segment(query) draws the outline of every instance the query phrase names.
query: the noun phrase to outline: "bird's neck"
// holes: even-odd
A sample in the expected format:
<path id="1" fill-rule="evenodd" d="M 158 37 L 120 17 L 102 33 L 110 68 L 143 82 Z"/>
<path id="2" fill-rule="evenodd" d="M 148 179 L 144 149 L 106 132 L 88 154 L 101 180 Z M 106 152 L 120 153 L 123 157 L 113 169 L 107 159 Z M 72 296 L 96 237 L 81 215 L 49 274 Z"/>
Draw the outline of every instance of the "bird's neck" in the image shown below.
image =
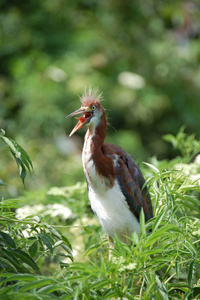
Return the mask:
<path id="1" fill-rule="evenodd" d="M 104 140 L 106 136 L 107 124 L 105 113 L 103 111 L 102 117 L 101 115 L 100 122 L 95 126 L 91 125 L 90 127 L 89 125 L 85 138 L 85 142 L 87 142 L 87 140 L 90 140 L 91 147 L 90 151 L 92 156 L 93 155 L 94 155 L 96 151 L 98 152 L 100 151 L 101 153 L 101 148 L 103 144 Z"/>
<path id="2" fill-rule="evenodd" d="M 84 170 L 85 173 L 88 181 L 92 184 L 92 182 L 93 178 L 91 178 L 90 173 L 91 173 L 91 169 L 94 168 L 96 173 L 102 178 L 103 177 L 104 178 L 107 185 L 112 186 L 113 184 L 113 179 L 115 176 L 114 172 L 114 168 L 112 160 L 102 152 L 102 148 L 106 134 L 106 117 L 104 113 L 99 124 L 94 128 L 91 125 L 88 129 L 85 138 L 82 157 Z"/>
<path id="3" fill-rule="evenodd" d="M 87 153 L 87 156 L 91 158 L 88 159 L 93 159 L 94 161 L 102 159 L 102 154 L 103 156 L 102 149 L 102 145 L 103 145 L 106 134 L 107 124 L 105 115 L 103 112 L 103 115 L 101 117 L 99 124 L 98 124 L 95 126 L 89 126 L 85 137 L 84 148 L 84 149 Z"/>

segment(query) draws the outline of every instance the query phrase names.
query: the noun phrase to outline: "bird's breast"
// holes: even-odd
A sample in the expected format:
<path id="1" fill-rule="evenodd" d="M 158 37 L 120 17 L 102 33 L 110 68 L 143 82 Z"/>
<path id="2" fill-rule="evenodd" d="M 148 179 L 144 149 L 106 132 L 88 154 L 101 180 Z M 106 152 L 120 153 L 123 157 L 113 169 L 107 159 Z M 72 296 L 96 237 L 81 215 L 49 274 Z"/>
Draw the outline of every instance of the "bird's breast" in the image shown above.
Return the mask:
<path id="1" fill-rule="evenodd" d="M 107 177 L 102 175 L 99 171 L 97 163 L 94 159 L 93 157 L 94 157 L 93 153 L 94 149 L 90 149 L 92 148 L 91 142 L 91 138 L 90 137 L 85 140 L 85 141 L 82 154 L 82 159 L 84 172 L 87 180 L 88 185 L 95 189 L 103 192 L 107 189 L 108 189 L 110 183 L 108 178 Z M 100 157 L 96 156 L 95 155 L 95 159 L 97 160 L 99 159 L 100 161 Z"/>

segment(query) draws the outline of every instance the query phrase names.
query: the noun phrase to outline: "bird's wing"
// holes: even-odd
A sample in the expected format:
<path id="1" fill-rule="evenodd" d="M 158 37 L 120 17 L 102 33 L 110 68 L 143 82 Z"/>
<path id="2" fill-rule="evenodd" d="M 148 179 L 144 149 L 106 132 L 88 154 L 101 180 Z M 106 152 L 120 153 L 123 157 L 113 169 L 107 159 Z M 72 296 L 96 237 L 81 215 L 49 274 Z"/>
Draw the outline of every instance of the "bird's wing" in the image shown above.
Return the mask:
<path id="1" fill-rule="evenodd" d="M 139 221 L 140 209 L 143 208 L 145 216 L 145 221 L 147 221 L 153 217 L 153 213 L 152 208 L 151 199 L 146 187 L 144 187 L 145 181 L 141 171 L 133 159 L 121 148 L 117 146 L 110 144 L 104 144 L 102 150 L 104 153 L 106 155 L 113 158 L 115 162 L 115 171 L 117 180 L 122 192 L 125 197 L 130 209 L 134 214 Z"/>

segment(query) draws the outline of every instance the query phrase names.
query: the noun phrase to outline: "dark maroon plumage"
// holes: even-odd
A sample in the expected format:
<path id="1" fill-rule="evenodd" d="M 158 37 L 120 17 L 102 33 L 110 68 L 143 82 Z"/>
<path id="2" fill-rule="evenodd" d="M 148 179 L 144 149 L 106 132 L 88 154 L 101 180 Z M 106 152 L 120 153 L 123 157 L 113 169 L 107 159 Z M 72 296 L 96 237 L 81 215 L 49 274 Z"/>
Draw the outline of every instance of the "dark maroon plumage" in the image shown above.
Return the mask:
<path id="1" fill-rule="evenodd" d="M 131 211 L 134 213 L 138 220 L 140 213 L 142 207 L 145 215 L 145 220 L 146 222 L 153 217 L 153 212 L 152 208 L 151 199 L 146 187 L 144 187 L 145 181 L 141 171 L 135 162 L 121 147 L 111 144 L 105 143 L 102 148 L 103 153 L 111 158 L 117 155 L 118 157 L 116 161 L 115 171 L 115 175 L 123 193 L 129 206 Z"/>

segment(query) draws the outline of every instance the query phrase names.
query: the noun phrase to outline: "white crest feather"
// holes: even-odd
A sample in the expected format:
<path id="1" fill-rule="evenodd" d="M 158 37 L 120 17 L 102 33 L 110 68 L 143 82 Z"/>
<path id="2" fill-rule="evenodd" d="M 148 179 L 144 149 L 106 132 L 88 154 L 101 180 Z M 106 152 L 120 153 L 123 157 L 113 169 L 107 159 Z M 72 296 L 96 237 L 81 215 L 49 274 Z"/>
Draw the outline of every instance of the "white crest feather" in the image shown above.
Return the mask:
<path id="1" fill-rule="evenodd" d="M 92 88 L 91 86 L 87 89 L 86 87 L 84 92 L 83 94 L 80 98 L 81 102 L 85 101 L 86 100 L 93 100 L 102 101 L 102 93 L 101 91 L 100 93 L 98 88 Z"/>

